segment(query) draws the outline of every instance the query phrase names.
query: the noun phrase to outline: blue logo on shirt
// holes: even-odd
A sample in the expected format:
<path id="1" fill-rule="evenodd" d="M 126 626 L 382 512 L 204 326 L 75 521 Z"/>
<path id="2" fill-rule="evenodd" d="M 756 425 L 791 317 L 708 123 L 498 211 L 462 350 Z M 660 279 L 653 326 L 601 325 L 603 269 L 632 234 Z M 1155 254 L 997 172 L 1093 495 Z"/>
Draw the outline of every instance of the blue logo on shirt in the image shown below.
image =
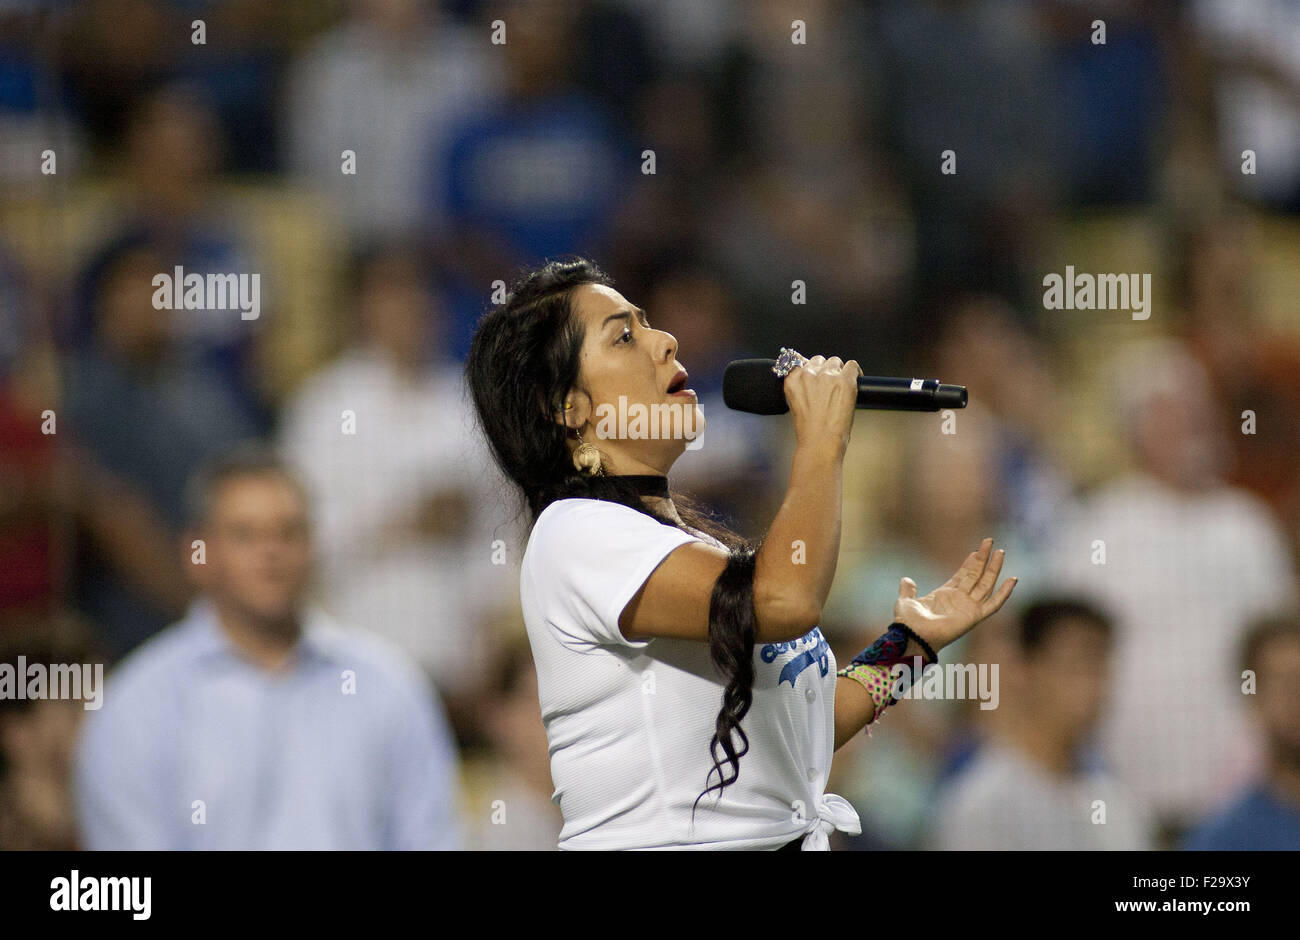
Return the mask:
<path id="1" fill-rule="evenodd" d="M 764 645 L 759 652 L 763 662 L 771 664 L 779 655 L 792 650 L 803 650 L 798 655 L 793 657 L 783 666 L 778 682 L 778 687 L 782 682 L 789 681 L 793 689 L 797 677 L 807 668 L 815 663 L 819 666 L 820 676 L 825 677 L 829 670 L 829 658 L 830 648 L 820 631 L 819 627 L 814 627 L 813 630 L 796 640 Z"/>

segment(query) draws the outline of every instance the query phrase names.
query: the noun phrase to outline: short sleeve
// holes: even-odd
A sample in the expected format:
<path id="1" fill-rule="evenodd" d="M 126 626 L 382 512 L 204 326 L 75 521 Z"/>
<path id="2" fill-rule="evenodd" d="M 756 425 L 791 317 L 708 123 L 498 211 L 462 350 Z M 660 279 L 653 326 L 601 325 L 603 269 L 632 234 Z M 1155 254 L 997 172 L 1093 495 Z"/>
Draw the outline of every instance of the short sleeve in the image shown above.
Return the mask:
<path id="1" fill-rule="evenodd" d="M 569 499 L 550 504 L 539 517 L 530 536 L 524 564 L 531 591 L 524 601 L 566 641 L 579 644 L 612 645 L 642 648 L 651 641 L 627 641 L 617 623 L 624 608 L 668 554 L 685 543 L 697 541 L 696 537 L 624 505 L 601 500 Z"/>

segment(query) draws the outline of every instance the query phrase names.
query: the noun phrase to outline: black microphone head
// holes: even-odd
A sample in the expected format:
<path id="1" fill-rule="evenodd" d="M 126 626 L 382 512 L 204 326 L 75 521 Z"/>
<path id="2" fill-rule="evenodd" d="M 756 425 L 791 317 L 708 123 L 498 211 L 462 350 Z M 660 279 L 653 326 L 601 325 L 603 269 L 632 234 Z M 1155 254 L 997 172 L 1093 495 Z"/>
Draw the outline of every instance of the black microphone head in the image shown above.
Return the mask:
<path id="1" fill-rule="evenodd" d="M 790 409 L 783 390 L 784 379 L 771 371 L 776 360 L 768 359 L 747 359 L 733 361 L 726 366 L 723 379 L 723 399 L 727 407 L 739 411 L 763 415 L 786 414 Z"/>
<path id="2" fill-rule="evenodd" d="M 947 408 L 966 408 L 968 401 L 968 392 L 965 386 L 946 384 L 940 384 L 936 390 L 934 399 L 936 407 L 940 409 Z"/>

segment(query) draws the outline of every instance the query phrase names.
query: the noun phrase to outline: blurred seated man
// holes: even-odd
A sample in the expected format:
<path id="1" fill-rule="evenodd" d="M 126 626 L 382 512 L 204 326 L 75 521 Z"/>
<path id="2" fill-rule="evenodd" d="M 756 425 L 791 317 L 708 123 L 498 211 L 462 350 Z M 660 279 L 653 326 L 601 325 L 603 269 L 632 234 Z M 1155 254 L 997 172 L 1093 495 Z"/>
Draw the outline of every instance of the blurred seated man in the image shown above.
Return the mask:
<path id="1" fill-rule="evenodd" d="M 1019 617 L 1013 643 L 1005 645 L 1010 661 L 1001 664 L 1000 705 L 975 758 L 944 788 L 932 821 L 931 846 L 951 850 L 1142 850 L 1152 848 L 1152 823 L 1145 811 L 1111 774 L 1089 759 L 1085 747 L 1108 695 L 1123 694 L 1110 684 L 1111 623 L 1105 615 L 1085 603 L 1067 599 L 1043 599 L 1027 607 Z"/>
<path id="2" fill-rule="evenodd" d="M 299 481 L 261 445 L 246 444 L 204 467 L 192 482 L 190 564 L 199 593 L 185 616 L 132 654 L 107 679 L 102 709 L 86 721 L 76 760 L 76 799 L 85 848 L 96 849 L 442 849 L 459 847 L 459 833 L 454 811 L 457 763 L 440 703 L 415 666 L 383 641 L 339 628 L 304 597 L 313 558 L 306 499 Z"/>
<path id="3" fill-rule="evenodd" d="M 1300 850 L 1300 614 L 1257 620 L 1243 641 L 1242 669 L 1254 673 L 1253 717 L 1263 730 L 1267 760 L 1263 776 L 1232 803 L 1190 834 L 1183 847 L 1190 850 Z"/>

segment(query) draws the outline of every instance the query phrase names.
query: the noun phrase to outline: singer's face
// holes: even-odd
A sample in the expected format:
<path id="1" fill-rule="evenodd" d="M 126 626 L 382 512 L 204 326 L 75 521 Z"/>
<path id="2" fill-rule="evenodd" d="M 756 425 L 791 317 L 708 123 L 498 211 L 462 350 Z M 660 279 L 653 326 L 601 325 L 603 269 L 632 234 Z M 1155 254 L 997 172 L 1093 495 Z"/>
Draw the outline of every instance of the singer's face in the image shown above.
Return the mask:
<path id="1" fill-rule="evenodd" d="M 689 442 L 704 432 L 704 419 L 695 392 L 688 387 L 684 368 L 677 360 L 677 341 L 670 333 L 652 328 L 645 312 L 628 302 L 620 293 L 603 285 L 584 285 L 574 290 L 574 309 L 585 330 L 578 382 L 570 396 L 574 406 L 570 424 L 583 430 L 583 441 L 594 443 L 616 473 L 666 472 Z"/>

